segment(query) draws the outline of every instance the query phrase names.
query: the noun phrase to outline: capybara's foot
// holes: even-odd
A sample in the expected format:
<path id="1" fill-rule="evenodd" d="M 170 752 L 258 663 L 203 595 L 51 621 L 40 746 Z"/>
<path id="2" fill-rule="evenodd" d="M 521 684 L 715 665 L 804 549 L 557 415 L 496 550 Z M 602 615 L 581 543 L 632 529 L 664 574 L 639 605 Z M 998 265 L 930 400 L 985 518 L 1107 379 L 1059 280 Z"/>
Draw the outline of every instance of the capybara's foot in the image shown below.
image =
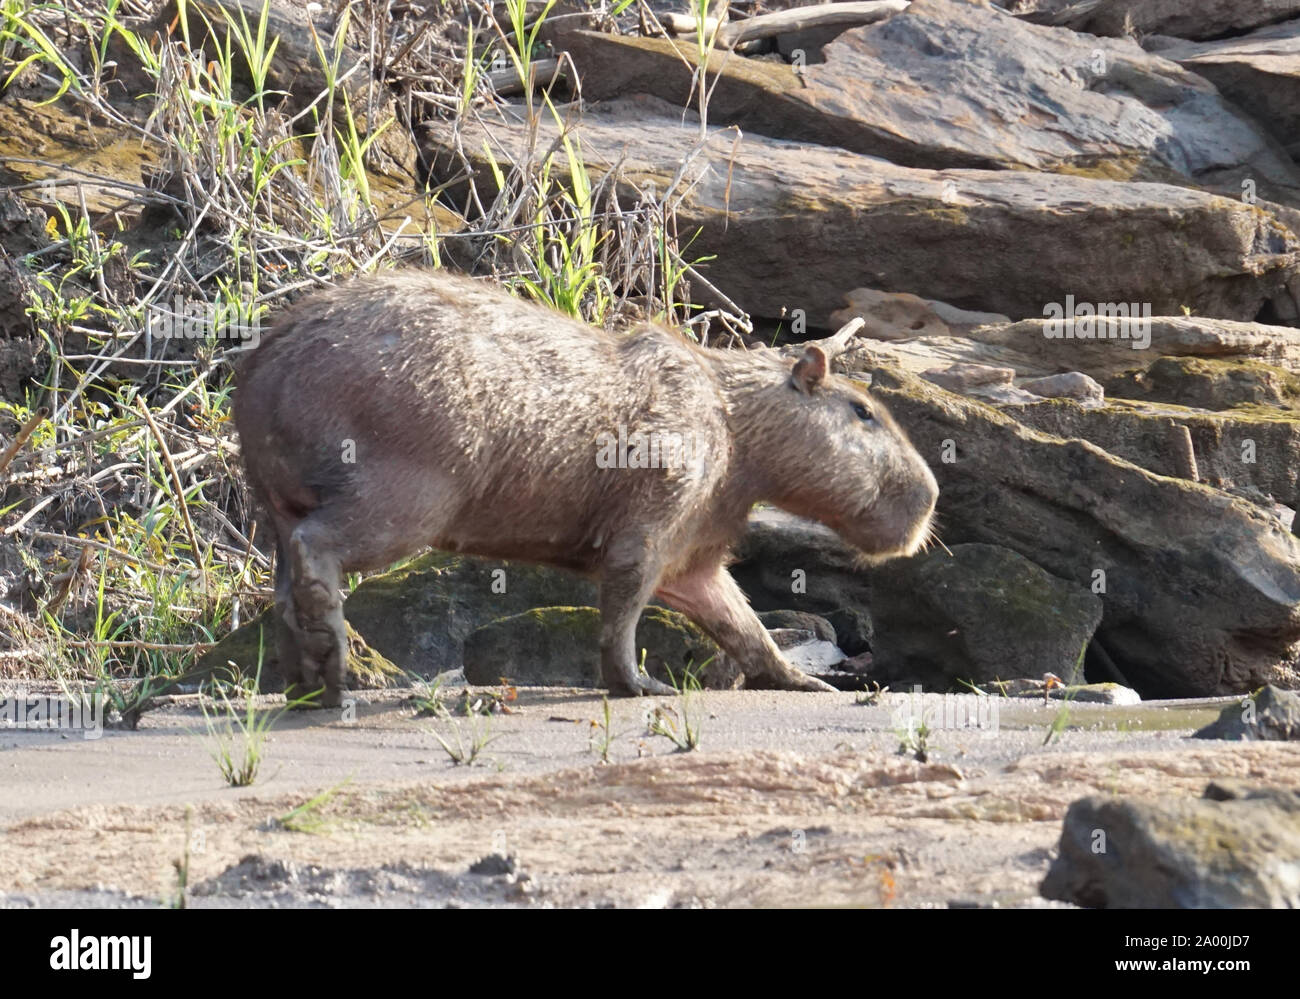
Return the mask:
<path id="1" fill-rule="evenodd" d="M 313 686 L 299 682 L 287 686 L 285 692 L 286 700 L 291 708 L 298 710 L 314 709 L 326 706 L 322 702 L 325 692 L 323 685 L 319 683 Z"/>
<path id="2" fill-rule="evenodd" d="M 781 689 L 800 691 L 831 692 L 838 692 L 835 687 L 816 677 L 802 673 L 790 679 L 788 687 L 783 682 Z"/>
<path id="3" fill-rule="evenodd" d="M 796 669 L 790 669 L 777 674 L 761 674 L 754 677 L 752 682 L 747 682 L 745 686 L 761 688 L 794 691 L 825 692 L 837 692 L 837 688 L 815 677 Z"/>
<path id="4" fill-rule="evenodd" d="M 621 677 L 613 679 L 606 678 L 605 682 L 610 694 L 614 696 L 669 696 L 674 695 L 678 692 L 672 687 L 651 677 L 639 673 L 630 678 Z"/>
<path id="5" fill-rule="evenodd" d="M 330 688 L 328 685 L 313 702 L 314 706 L 322 708 L 336 708 L 341 707 L 346 691 L 338 688 Z"/>

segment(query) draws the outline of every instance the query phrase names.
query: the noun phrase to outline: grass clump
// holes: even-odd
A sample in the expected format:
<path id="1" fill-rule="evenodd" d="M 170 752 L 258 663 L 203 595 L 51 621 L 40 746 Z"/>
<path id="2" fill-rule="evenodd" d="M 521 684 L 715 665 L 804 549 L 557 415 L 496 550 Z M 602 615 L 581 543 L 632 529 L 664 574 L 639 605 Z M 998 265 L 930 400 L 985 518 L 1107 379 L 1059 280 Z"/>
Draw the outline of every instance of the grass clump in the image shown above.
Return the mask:
<path id="1" fill-rule="evenodd" d="M 686 669 L 680 679 L 669 673 L 670 682 L 677 693 L 677 706 L 657 704 L 649 712 L 647 718 L 647 730 L 649 734 L 667 739 L 682 753 L 697 750 L 701 746 L 705 710 L 702 685 L 698 676 L 707 665 L 706 661 L 698 670 Z"/>

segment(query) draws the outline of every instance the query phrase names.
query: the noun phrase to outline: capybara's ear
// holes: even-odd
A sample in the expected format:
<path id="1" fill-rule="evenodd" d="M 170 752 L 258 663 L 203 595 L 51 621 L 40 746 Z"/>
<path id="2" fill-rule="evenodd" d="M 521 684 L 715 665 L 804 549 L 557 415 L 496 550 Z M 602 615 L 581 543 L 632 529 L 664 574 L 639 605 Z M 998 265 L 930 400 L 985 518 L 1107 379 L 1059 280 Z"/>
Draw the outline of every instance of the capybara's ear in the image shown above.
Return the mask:
<path id="1" fill-rule="evenodd" d="M 826 376 L 828 368 L 828 362 L 826 354 L 822 348 L 816 345 L 808 345 L 800 358 L 796 361 L 791 374 L 791 382 L 794 387 L 807 394 L 817 388 Z"/>

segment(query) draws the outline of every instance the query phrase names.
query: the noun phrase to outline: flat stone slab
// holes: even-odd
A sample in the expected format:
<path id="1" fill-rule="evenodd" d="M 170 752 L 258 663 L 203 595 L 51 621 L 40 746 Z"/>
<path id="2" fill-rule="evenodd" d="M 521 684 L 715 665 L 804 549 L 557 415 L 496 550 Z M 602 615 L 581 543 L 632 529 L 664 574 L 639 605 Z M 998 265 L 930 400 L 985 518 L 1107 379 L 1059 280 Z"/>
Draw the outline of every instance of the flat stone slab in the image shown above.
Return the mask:
<path id="1" fill-rule="evenodd" d="M 986 5 L 940 0 L 920 0 L 884 21 L 846 30 L 821 50 L 824 60 L 787 65 L 716 50 L 708 59 L 709 119 L 773 137 L 840 147 L 907 166 L 937 169 L 956 167 L 1062 171 L 1106 179 L 1145 180 L 1201 186 L 1237 198 L 1247 177 L 1263 197 L 1300 205 L 1300 171 L 1272 137 L 1203 78 L 1128 39 L 1101 38 L 1018 21 Z M 565 44 L 581 75 L 585 101 L 647 93 L 687 108 L 697 107 L 699 55 L 694 40 L 645 39 L 587 32 L 568 35 Z"/>
<path id="2" fill-rule="evenodd" d="M 1248 321 L 1296 273 L 1300 239 L 1271 215 L 1251 205 L 1173 185 L 1115 182 L 1032 171 L 920 170 L 822 146 L 803 145 L 713 127 L 704 132 L 679 110 L 651 97 L 597 105 L 581 116 L 569 108 L 570 129 L 594 178 L 618 166 L 621 195 L 631 204 L 645 188 L 680 197 L 678 231 L 698 234 L 688 252 L 692 258 L 715 255 L 700 271 L 739 307 L 757 316 L 778 317 L 802 308 L 810 325 L 826 325 L 854 288 L 906 291 L 963 308 L 997 312 L 1014 318 L 1041 317 L 1068 295 L 1085 302 L 1149 304 L 1151 315 L 1199 315 Z M 496 183 L 485 149 L 505 164 L 545 152 L 559 128 L 542 114 L 536 139 L 515 111 L 507 110 L 500 121 L 462 124 L 457 135 L 448 124 L 429 123 L 423 141 L 435 178 L 449 182 L 460 175 L 460 149 L 471 159 L 479 192 L 489 195 Z M 552 177 L 563 175 L 563 156 L 552 164 Z"/>

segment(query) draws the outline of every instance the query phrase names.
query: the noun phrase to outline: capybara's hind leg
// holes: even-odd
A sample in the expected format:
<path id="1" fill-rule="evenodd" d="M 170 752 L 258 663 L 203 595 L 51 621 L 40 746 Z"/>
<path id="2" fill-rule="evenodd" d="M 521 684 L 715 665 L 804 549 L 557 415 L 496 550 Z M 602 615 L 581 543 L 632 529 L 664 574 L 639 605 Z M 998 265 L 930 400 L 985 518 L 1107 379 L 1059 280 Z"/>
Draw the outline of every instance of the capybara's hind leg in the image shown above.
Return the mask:
<path id="1" fill-rule="evenodd" d="M 341 703 L 347 660 L 347 638 L 340 593 L 341 573 L 339 560 L 323 531 L 308 519 L 293 530 L 287 544 L 292 612 L 290 623 L 291 638 L 296 647 L 299 667 L 297 688 L 286 692 L 291 699 L 324 690 L 311 704 L 333 708 Z"/>
<path id="2" fill-rule="evenodd" d="M 303 676 L 297 637 L 292 595 L 292 574 L 286 546 L 282 540 L 277 540 L 274 604 L 275 641 L 279 668 L 285 680 L 285 687 L 291 700 L 295 689 L 301 692 Z M 286 536 L 282 533 L 278 538 Z"/>
<path id="3" fill-rule="evenodd" d="M 645 546 L 629 538 L 618 545 L 626 550 L 622 552 L 612 551 L 607 561 L 600 588 L 601 644 L 600 648 L 602 681 L 612 694 L 627 696 L 673 694 L 672 688 L 639 671 L 635 631 L 641 613 L 652 591 L 657 567 L 651 568 L 650 559 L 645 557 Z"/>

